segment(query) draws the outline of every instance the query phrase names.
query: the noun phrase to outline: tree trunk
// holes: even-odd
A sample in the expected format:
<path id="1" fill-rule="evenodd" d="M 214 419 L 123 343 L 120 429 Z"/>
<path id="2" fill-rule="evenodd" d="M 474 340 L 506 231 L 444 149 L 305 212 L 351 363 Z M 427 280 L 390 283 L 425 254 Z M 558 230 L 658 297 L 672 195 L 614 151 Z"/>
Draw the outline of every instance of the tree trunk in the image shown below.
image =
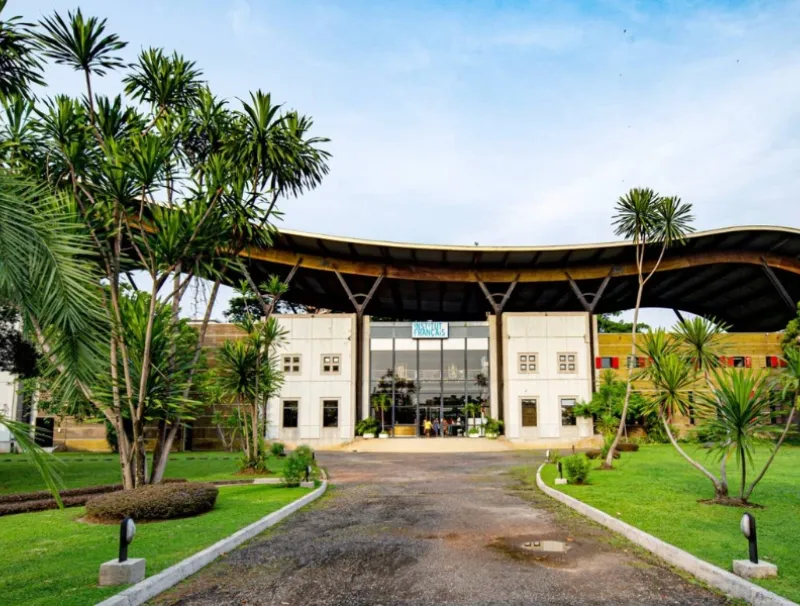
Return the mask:
<path id="1" fill-rule="evenodd" d="M 723 486 L 715 476 L 707 470 L 699 463 L 694 460 L 682 449 L 670 430 L 668 421 L 662 413 L 661 419 L 669 439 L 672 444 L 679 453 L 693 466 L 700 471 L 713 483 L 715 492 L 715 499 L 726 497 L 728 493 L 727 486 Z"/>
<path id="2" fill-rule="evenodd" d="M 153 452 L 153 459 L 151 471 L 149 479 L 150 484 L 158 483 L 155 479 L 157 465 L 162 457 L 166 439 L 167 431 L 167 424 L 166 419 L 158 419 L 157 428 L 157 437 Z"/>
<path id="3" fill-rule="evenodd" d="M 159 454 L 158 459 L 154 454 L 153 463 L 153 468 L 151 474 L 151 483 L 156 484 L 161 483 L 163 479 L 172 445 L 180 427 L 180 423 L 175 420 L 166 435 L 163 446 Z"/>
<path id="4" fill-rule="evenodd" d="M 613 469 L 613 457 L 616 448 L 626 428 L 626 420 L 632 387 L 632 380 L 633 370 L 631 367 L 628 372 L 626 392 L 620 422 L 615 436 L 602 467 L 605 469 Z M 637 295 L 632 326 L 632 334 L 631 355 L 635 360 L 636 352 L 636 340 L 639 310 L 644 286 L 640 275 L 640 280 Z"/>

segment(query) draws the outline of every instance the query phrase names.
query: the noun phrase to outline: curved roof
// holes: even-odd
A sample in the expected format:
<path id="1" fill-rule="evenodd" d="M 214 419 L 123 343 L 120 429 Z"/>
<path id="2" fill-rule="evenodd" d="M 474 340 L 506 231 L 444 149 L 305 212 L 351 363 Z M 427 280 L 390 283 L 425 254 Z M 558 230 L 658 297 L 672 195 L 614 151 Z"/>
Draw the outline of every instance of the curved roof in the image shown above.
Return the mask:
<path id="1" fill-rule="evenodd" d="M 628 242 L 550 246 L 457 246 L 412 244 L 345 238 L 281 229 L 272 249 L 248 251 L 252 270 L 259 278 L 272 273 L 285 277 L 296 266 L 287 300 L 346 313 L 354 310 L 337 272 L 353 293 L 368 294 L 377 277 L 383 277 L 365 311 L 369 315 L 402 319 L 460 320 L 482 319 L 493 310 L 479 283 L 484 283 L 491 293 L 501 293 L 516 282 L 503 311 L 582 311 L 584 307 L 573 286 L 587 295 L 587 301 L 607 283 L 593 311 L 602 313 L 633 308 L 637 285 L 634 246 Z M 667 249 L 657 271 L 645 289 L 643 306 L 673 308 L 723 319 L 739 331 L 769 331 L 781 329 L 794 314 L 795 302 L 800 300 L 800 230 L 786 227 L 744 226 L 694 233 L 682 245 Z M 651 247 L 646 254 L 646 269 L 656 262 L 661 248 Z"/>

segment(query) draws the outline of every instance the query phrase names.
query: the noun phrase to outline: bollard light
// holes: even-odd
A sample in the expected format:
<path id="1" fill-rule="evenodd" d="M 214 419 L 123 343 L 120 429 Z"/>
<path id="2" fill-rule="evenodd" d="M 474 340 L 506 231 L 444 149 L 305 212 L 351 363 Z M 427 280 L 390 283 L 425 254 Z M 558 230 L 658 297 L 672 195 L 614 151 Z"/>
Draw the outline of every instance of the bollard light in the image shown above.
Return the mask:
<path id="1" fill-rule="evenodd" d="M 559 477 L 563 479 L 562 467 L 562 463 L 563 462 L 559 461 L 557 467 L 558 467 Z"/>
<path id="2" fill-rule="evenodd" d="M 749 543 L 749 561 L 757 565 L 758 561 L 757 539 L 756 524 L 755 518 L 749 513 L 745 513 L 742 517 L 740 524 L 741 531 Z"/>
<path id="3" fill-rule="evenodd" d="M 310 481 L 311 467 L 312 466 L 308 465 L 306 467 L 305 477 L 305 481 L 308 482 Z"/>
<path id="4" fill-rule="evenodd" d="M 545 453 L 547 463 L 548 462 L 550 462 L 550 449 L 547 449 Z"/>
<path id="5" fill-rule="evenodd" d="M 134 521 L 131 517 L 125 517 L 120 524 L 120 541 L 118 562 L 125 562 L 128 558 L 128 546 L 132 541 L 136 532 L 136 527 Z"/>

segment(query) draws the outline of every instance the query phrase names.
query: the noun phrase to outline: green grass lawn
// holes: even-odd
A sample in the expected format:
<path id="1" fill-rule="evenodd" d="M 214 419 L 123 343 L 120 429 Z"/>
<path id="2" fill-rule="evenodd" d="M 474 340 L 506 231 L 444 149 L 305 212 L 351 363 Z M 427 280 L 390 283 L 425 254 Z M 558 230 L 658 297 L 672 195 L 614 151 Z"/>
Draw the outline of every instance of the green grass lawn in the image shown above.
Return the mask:
<path id="1" fill-rule="evenodd" d="M 712 483 L 692 467 L 669 445 L 661 446 L 645 446 L 635 453 L 623 453 L 622 458 L 615 462 L 616 471 L 592 471 L 587 486 L 553 486 L 557 472 L 555 466 L 547 464 L 541 475 L 547 484 L 720 567 L 731 571 L 733 559 L 746 559 L 748 555 L 747 543 L 738 528 L 744 509 L 698 503 L 699 499 L 713 498 Z M 778 565 L 779 578 L 757 582 L 764 587 L 792 600 L 800 602 L 800 551 L 796 545 L 800 536 L 800 448 L 783 446 L 767 474 L 752 494 L 750 501 L 762 505 L 765 509 L 748 509 L 756 517 L 759 542 L 759 557 Z M 690 448 L 697 458 L 718 473 L 719 464 L 704 450 Z M 728 469 L 731 495 L 735 494 L 738 487 L 734 465 L 730 462 Z M 765 449 L 756 456 L 757 466 L 763 463 L 768 453 Z"/>
<path id="2" fill-rule="evenodd" d="M 82 606 L 95 603 L 121 591 L 123 587 L 100 588 L 96 587 L 100 563 L 117 557 L 119 525 L 92 525 L 77 521 L 86 511 L 81 507 L 0 517 L 0 593 L 2 604 L 32 606 L 37 605 Z M 216 506 L 211 512 L 194 518 L 138 524 L 136 537 L 129 550 L 130 557 L 145 557 L 148 577 L 197 552 L 309 492 L 309 489 L 265 485 L 221 487 Z"/>
<path id="3" fill-rule="evenodd" d="M 54 466 L 60 475 L 66 488 L 73 488 L 98 485 L 121 483 L 119 460 L 116 454 L 106 453 L 60 453 L 54 456 L 62 463 Z M 217 452 L 206 452 L 188 453 L 171 453 L 165 474 L 166 478 L 183 478 L 196 481 L 203 481 L 253 478 L 253 476 L 236 476 L 239 453 Z M 0 494 L 4 494 L 37 491 L 46 489 L 38 473 L 28 463 L 24 455 L 0 455 Z M 282 470 L 286 458 L 270 457 L 268 465 L 273 474 L 279 474 Z"/>

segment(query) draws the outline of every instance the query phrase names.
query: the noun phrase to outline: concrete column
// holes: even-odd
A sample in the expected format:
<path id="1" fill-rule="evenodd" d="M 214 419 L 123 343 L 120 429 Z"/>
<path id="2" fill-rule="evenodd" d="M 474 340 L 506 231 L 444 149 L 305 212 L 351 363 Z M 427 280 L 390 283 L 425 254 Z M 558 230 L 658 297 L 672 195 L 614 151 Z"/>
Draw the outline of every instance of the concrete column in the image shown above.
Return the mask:
<path id="1" fill-rule="evenodd" d="M 489 326 L 489 367 L 490 389 L 490 413 L 493 418 L 499 418 L 499 377 L 497 363 L 497 354 L 498 350 L 497 343 L 497 325 L 494 314 L 487 316 Z"/>

